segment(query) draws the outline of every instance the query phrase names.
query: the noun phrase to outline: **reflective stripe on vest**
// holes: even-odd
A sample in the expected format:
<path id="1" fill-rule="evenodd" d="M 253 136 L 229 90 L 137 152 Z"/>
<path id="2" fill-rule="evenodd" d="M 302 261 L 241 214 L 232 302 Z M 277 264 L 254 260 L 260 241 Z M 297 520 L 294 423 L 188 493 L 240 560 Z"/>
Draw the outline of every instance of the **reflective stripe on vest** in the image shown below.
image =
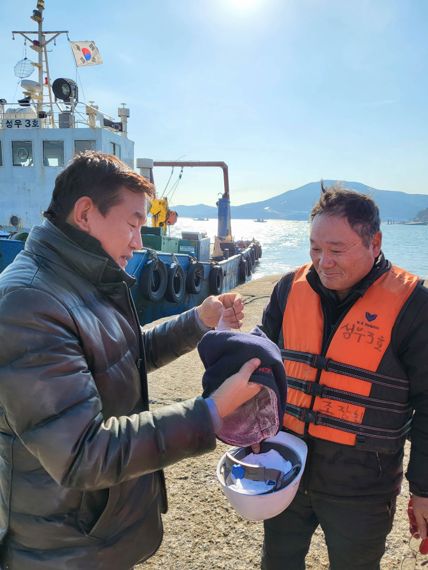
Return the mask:
<path id="1" fill-rule="evenodd" d="M 299 434 L 304 434 L 306 424 L 310 436 L 352 446 L 371 440 L 379 440 L 379 447 L 388 447 L 388 441 L 395 442 L 402 440 L 410 429 L 411 411 L 408 402 L 408 381 L 398 362 L 393 375 L 381 374 L 379 366 L 390 343 L 393 326 L 401 310 L 418 283 L 418 278 L 394 266 L 372 284 L 361 299 L 357 300 L 336 328 L 326 353 L 322 353 L 324 322 L 320 299 L 305 278 L 311 265 L 306 265 L 297 270 L 289 293 L 283 318 L 284 362 L 288 382 L 287 409 L 283 422 L 286 428 Z"/>

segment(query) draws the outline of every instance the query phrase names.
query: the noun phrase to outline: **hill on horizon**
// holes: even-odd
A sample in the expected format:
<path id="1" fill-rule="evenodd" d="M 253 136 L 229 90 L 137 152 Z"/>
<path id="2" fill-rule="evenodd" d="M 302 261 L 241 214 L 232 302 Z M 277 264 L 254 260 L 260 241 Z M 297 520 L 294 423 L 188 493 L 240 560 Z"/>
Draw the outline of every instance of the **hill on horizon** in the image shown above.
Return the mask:
<path id="1" fill-rule="evenodd" d="M 231 207 L 232 219 L 251 219 L 255 218 L 297 220 L 308 220 L 312 207 L 320 195 L 320 181 L 307 183 L 299 188 L 286 191 L 274 197 L 264 200 Z M 371 187 L 359 182 L 349 181 L 340 181 L 345 187 L 373 197 L 379 208 L 382 221 L 404 221 L 413 220 L 421 210 L 428 208 L 428 194 L 408 194 L 402 191 L 382 190 Z M 195 205 L 178 205 L 173 207 L 181 217 L 206 217 L 210 218 L 217 217 L 217 207 L 203 204 Z M 325 186 L 330 186 L 337 181 L 331 180 L 324 180 Z"/>

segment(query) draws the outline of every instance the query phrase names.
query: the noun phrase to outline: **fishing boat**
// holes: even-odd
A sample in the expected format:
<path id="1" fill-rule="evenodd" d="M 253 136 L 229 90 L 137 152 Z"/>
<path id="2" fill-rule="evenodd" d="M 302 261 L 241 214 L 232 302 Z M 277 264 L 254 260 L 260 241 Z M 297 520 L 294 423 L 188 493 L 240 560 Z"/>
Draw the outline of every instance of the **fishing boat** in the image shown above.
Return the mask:
<path id="1" fill-rule="evenodd" d="M 55 178 L 74 155 L 85 150 L 97 150 L 115 155 L 154 183 L 154 169 L 164 167 L 220 167 L 223 172 L 223 192 L 217 202 L 218 212 L 218 230 L 213 244 L 202 232 L 183 232 L 180 237 L 170 237 L 168 229 L 177 219 L 175 212 L 170 209 L 166 198 L 155 198 L 150 204 L 151 224 L 142 229 L 143 249 L 135 252 L 126 270 L 137 279 L 132 291 L 141 324 L 181 312 L 198 304 L 209 295 L 225 292 L 250 278 L 262 253 L 260 244 L 254 240 L 235 242 L 232 238 L 228 169 L 224 162 L 182 162 L 158 161 L 142 158 L 134 159 L 134 142 L 128 138 L 128 119 L 131 111 L 124 104 L 118 108 L 118 118 L 112 118 L 102 112 L 94 102 L 86 103 L 80 100 L 78 85 L 72 80 L 62 76 L 51 79 L 47 46 L 61 35 L 69 36 L 67 31 L 43 31 L 45 1 L 39 0 L 30 18 L 37 23 L 37 31 L 12 31 L 13 36 L 23 37 L 25 42 L 35 53 L 35 62 L 25 56 L 14 67 L 15 74 L 20 80 L 23 95 L 16 101 L 10 102 L 0 98 L 0 272 L 6 267 L 24 247 L 25 240 L 31 227 L 42 222 L 44 209 L 49 204 Z M 101 63 L 101 56 L 94 42 L 69 42 L 78 65 L 91 65 Z M 33 72 L 37 72 L 37 80 L 29 79 Z"/>

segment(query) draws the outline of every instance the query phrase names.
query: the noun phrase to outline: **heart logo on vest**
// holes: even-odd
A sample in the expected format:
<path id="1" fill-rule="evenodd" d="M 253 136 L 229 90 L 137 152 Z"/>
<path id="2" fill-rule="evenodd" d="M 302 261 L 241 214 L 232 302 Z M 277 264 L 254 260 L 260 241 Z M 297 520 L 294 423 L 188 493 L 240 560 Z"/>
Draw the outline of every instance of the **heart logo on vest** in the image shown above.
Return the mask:
<path id="1" fill-rule="evenodd" d="M 370 322 L 374 321 L 377 317 L 379 315 L 375 314 L 374 314 L 367 312 L 366 311 L 365 316 L 368 322 Z"/>

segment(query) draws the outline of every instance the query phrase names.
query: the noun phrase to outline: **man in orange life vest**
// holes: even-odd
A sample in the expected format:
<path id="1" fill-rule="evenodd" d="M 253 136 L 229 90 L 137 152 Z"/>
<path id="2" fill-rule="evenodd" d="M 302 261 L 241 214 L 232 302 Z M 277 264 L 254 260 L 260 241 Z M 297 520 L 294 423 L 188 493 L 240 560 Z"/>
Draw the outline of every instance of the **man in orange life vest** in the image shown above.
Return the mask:
<path id="1" fill-rule="evenodd" d="M 308 460 L 298 494 L 290 507 L 277 517 L 266 521 L 262 561 L 263 570 L 300 570 L 305 568 L 305 559 L 313 533 L 319 525 L 323 529 L 328 549 L 331 570 L 377 570 L 385 548 L 386 538 L 391 528 L 402 477 L 403 447 L 407 437 L 411 438 L 411 454 L 407 474 L 420 539 L 426 539 L 428 515 L 428 360 L 425 355 L 428 339 L 428 290 L 419 278 L 391 264 L 382 254 L 379 209 L 369 197 L 338 187 L 326 189 L 322 186 L 322 194 L 311 214 L 310 252 L 312 262 L 284 276 L 276 286 L 263 316 L 263 330 L 282 350 L 288 385 L 287 409 L 284 418 L 284 429 L 304 438 L 309 448 Z"/>

